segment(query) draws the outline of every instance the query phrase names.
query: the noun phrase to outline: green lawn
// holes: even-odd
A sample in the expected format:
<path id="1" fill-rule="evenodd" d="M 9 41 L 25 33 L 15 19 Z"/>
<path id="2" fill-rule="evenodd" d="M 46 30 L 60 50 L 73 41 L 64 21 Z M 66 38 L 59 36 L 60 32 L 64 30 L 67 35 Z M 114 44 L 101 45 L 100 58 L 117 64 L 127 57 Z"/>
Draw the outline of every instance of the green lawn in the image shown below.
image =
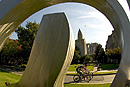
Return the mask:
<path id="1" fill-rule="evenodd" d="M 18 75 L 6 72 L 2 70 L 0 70 L 0 87 L 6 87 L 5 84 L 5 82 L 15 83 L 19 81 L 21 77 L 22 76 Z"/>
<path id="2" fill-rule="evenodd" d="M 0 70 L 0 87 L 6 87 L 5 84 L 5 82 L 15 83 L 19 81 L 21 77 L 22 76 L 14 74 L 7 72 L 6 72 L 2 70 Z M 111 85 L 109 84 L 64 84 L 65 87 L 108 87 Z"/>
<path id="3" fill-rule="evenodd" d="M 112 71 L 108 72 L 96 72 L 92 74 L 108 74 L 113 73 L 117 73 L 117 71 Z"/>
<path id="4" fill-rule="evenodd" d="M 80 65 L 81 64 L 72 64 L 74 65 L 70 65 L 68 71 L 76 71 L 76 67 Z"/>
<path id="5" fill-rule="evenodd" d="M 110 85 L 110 83 L 106 83 L 108 84 L 64 84 L 65 87 L 109 87 Z"/>
<path id="6" fill-rule="evenodd" d="M 76 71 L 76 67 L 82 64 L 73 64 L 72 66 L 71 64 L 68 70 L 69 71 Z M 91 71 L 93 71 L 94 67 L 94 65 L 92 63 L 91 66 L 87 66 L 87 68 Z"/>

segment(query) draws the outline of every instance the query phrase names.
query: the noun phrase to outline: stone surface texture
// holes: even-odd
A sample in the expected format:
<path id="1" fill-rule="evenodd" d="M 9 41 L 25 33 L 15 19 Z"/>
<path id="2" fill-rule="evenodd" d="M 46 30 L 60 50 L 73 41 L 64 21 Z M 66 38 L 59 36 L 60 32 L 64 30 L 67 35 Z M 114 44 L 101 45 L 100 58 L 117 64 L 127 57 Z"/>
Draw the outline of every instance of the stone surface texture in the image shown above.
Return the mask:
<path id="1" fill-rule="evenodd" d="M 73 33 L 71 28 L 64 13 L 58 13 L 54 14 L 51 14 L 43 16 L 43 18 L 40 24 L 40 26 L 35 39 L 33 45 L 29 60 L 25 71 L 22 78 L 21 79 L 18 83 L 14 84 L 11 85 L 11 87 L 33 87 L 62 87 L 62 86 L 64 82 L 65 74 L 72 60 L 74 52 L 75 46 L 75 42 Z"/>
<path id="2" fill-rule="evenodd" d="M 1 4 L 4 4 L 2 5 L 12 9 L 2 9 L 2 12 L 4 13 L 0 13 L 0 51 L 4 45 L 4 44 L 12 32 L 26 19 L 31 15 L 40 10 L 46 7 L 57 4 L 67 2 L 77 2 L 87 4 L 95 8 L 101 12 L 106 16 L 113 26 L 117 35 L 117 36 L 120 40 L 122 44 L 121 43 L 122 55 L 122 59 L 120 64 L 119 69 L 115 78 L 112 84 L 111 83 L 111 87 L 125 87 L 128 82 L 129 79 L 130 81 L 130 57 L 130 38 L 129 40 L 130 34 L 130 24 L 125 12 L 117 0 L 24 0 L 20 0 L 17 2 L 14 3 L 13 2 L 17 0 L 13 0 L 9 1 L 13 3 L 14 4 L 10 5 L 7 4 L 9 4 L 8 1 L 10 0 L 2 0 L 0 3 Z M 27 73 L 29 73 L 33 74 L 35 72 L 31 72 L 29 71 L 30 69 L 28 68 L 33 66 L 37 69 L 30 61 L 32 60 L 31 58 L 31 56 L 28 64 L 29 64 L 26 70 L 24 75 L 19 84 L 24 84 L 24 81 L 21 81 L 26 77 L 27 79 L 30 77 L 25 75 L 27 75 Z M 55 81 L 57 84 L 56 84 L 54 83 L 54 80 L 55 76 L 53 77 L 48 77 L 47 79 L 53 78 L 51 85 L 53 83 L 56 85 L 54 87 L 63 87 L 62 80 L 64 79 L 62 78 Z M 31 84 L 40 84 L 37 82 L 32 82 Z M 127 0 L 127 1 L 130 6 L 130 0 Z M 33 50 L 32 48 L 32 54 L 33 52 L 34 48 Z M 0 6 L 0 8 L 2 8 L 1 5 Z M 40 72 L 39 70 L 39 74 L 41 74 Z M 46 85 L 48 85 L 47 83 L 46 81 Z M 62 84 L 59 86 L 58 84 L 59 84 Z M 29 81 L 31 80 L 28 80 L 29 83 L 30 83 Z M 32 47 L 35 48 L 35 47 L 36 46 Z M 34 62 L 35 60 L 35 59 L 33 60 Z M 59 66 L 60 68 L 62 67 L 60 66 Z M 44 68 L 45 67 L 41 68 L 44 69 Z M 59 67 L 58 70 L 60 70 Z M 63 64 L 63 59 L 62 62 Z M 47 72 L 46 74 L 48 74 Z M 62 73 L 58 73 L 60 74 Z M 54 74 L 56 75 L 58 74 Z M 43 85 L 42 83 L 41 85 Z M 15 85 L 14 87 L 16 87 Z M 38 68 L 38 65 L 37 66 Z M 34 77 L 35 79 L 35 76 Z"/>

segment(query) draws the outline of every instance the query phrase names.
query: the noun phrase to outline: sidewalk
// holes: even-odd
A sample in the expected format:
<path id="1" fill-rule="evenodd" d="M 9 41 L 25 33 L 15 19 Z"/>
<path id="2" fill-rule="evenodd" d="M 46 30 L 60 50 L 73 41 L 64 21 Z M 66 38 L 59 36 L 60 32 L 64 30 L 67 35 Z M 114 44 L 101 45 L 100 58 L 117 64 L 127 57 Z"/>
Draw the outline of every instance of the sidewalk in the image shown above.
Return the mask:
<path id="1" fill-rule="evenodd" d="M 105 72 L 118 71 L 116 70 L 105 70 L 97 71 L 97 67 L 94 67 L 94 70 L 90 72 L 97 73 L 101 73 L 99 74 L 94 74 L 92 79 L 91 79 L 89 83 L 84 81 L 76 83 L 77 82 L 74 82 L 73 78 L 74 74 L 78 73 L 75 71 L 68 71 L 66 75 L 65 82 L 65 84 L 70 84 L 68 83 L 75 84 L 101 84 L 112 83 L 113 80 L 116 74 L 117 73 L 105 73 Z M 104 74 L 101 74 L 102 73 Z"/>

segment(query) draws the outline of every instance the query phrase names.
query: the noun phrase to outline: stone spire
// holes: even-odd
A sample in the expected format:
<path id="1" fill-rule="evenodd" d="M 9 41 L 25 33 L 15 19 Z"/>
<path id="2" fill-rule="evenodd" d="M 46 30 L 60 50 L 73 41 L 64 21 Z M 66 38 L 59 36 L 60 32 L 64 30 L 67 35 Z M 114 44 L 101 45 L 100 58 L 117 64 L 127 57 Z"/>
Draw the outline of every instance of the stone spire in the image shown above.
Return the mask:
<path id="1" fill-rule="evenodd" d="M 81 30 L 79 28 L 78 35 L 78 39 L 83 39 L 83 36 Z"/>

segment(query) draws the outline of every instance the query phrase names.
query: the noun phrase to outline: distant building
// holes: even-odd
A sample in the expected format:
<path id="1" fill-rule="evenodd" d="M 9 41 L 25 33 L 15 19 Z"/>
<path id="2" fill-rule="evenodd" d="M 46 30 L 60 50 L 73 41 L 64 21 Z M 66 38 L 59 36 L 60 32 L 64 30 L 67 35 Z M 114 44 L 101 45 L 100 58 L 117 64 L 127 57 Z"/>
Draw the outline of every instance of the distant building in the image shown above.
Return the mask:
<path id="1" fill-rule="evenodd" d="M 121 43 L 120 40 L 115 31 L 112 31 L 112 34 L 108 36 L 108 39 L 106 43 L 106 49 L 113 49 L 119 47 L 121 47 Z"/>
<path id="2" fill-rule="evenodd" d="M 87 43 L 86 45 L 86 41 L 87 40 L 83 39 L 83 36 L 81 30 L 79 28 L 78 34 L 78 38 L 79 39 L 75 40 L 75 46 L 76 46 L 80 49 L 80 53 L 82 57 L 83 56 L 87 54 L 91 56 L 95 51 L 98 44 L 99 43 Z"/>
<path id="3" fill-rule="evenodd" d="M 98 44 L 99 43 L 87 43 L 86 45 L 87 53 L 88 55 L 92 55 L 95 51 Z"/>
<path id="4" fill-rule="evenodd" d="M 117 35 L 115 31 L 116 30 L 113 30 L 111 35 L 108 36 L 108 39 L 106 43 L 106 49 L 112 49 L 120 47 L 121 49 L 121 43 L 119 35 L 118 37 Z M 109 59 L 108 57 L 107 62 L 110 63 L 114 63 L 112 62 L 117 63 L 119 62 L 118 59 Z"/>
<path id="5" fill-rule="evenodd" d="M 80 49 L 80 53 L 82 57 L 83 56 L 87 54 L 86 43 L 85 39 L 83 39 L 83 36 L 81 30 L 79 28 L 78 34 L 78 38 L 79 39 L 75 40 L 75 46 L 76 46 Z"/>

